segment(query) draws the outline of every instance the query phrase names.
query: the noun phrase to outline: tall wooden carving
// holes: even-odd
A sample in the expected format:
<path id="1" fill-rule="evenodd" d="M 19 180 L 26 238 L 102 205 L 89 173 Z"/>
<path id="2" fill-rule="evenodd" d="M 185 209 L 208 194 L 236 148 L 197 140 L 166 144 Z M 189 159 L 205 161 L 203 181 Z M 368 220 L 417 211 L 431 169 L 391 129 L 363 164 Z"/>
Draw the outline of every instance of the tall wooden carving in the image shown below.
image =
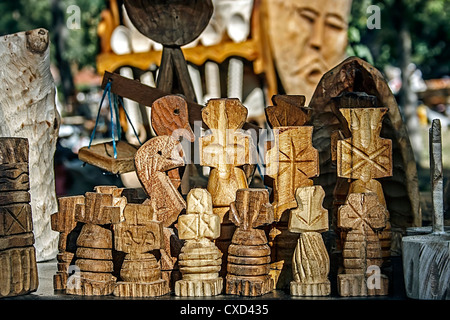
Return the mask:
<path id="1" fill-rule="evenodd" d="M 265 294 L 273 290 L 273 280 L 269 273 L 271 260 L 270 255 L 270 248 L 264 230 L 256 228 L 273 222 L 273 208 L 269 201 L 269 195 L 267 189 L 239 189 L 236 194 L 236 200 L 230 204 L 230 219 L 237 227 L 228 250 L 228 260 L 226 282 L 226 294 L 249 296 L 257 296 Z"/>
<path id="2" fill-rule="evenodd" d="M 179 216 L 178 223 L 179 237 L 186 241 L 180 253 L 178 263 L 183 276 L 181 280 L 177 281 L 175 285 L 175 293 L 179 296 L 212 296 L 220 294 L 223 288 L 223 279 L 219 277 L 222 261 L 222 254 L 212 241 L 220 236 L 220 220 L 219 216 L 213 213 L 211 195 L 204 189 L 195 188 L 190 191 L 187 198 L 187 214 Z"/>
<path id="3" fill-rule="evenodd" d="M 235 199 L 237 190 L 248 187 L 246 175 L 243 170 L 238 167 L 247 164 L 253 163 L 253 156 L 254 146 L 251 136 L 240 131 L 247 118 L 247 109 L 242 105 L 238 99 L 210 99 L 206 107 L 202 109 L 202 116 L 203 120 L 210 129 L 209 133 L 199 139 L 200 153 L 200 164 L 203 166 L 208 166 L 212 167 L 209 177 L 207 188 L 208 192 L 211 194 L 214 213 L 219 215 L 221 222 L 221 237 L 215 242 L 219 248 L 224 254 L 225 259 L 234 227 L 228 216 L 229 206 Z"/>
<path id="4" fill-rule="evenodd" d="M 325 195 L 325 193 L 321 186 L 307 186 L 296 189 L 296 197 L 298 204 L 298 208 L 292 210 L 289 222 L 289 231 L 299 233 L 301 233 L 292 259 L 293 279 L 290 284 L 290 295 L 309 296 L 322 296 L 329 295 L 331 291 L 330 281 L 328 279 L 328 275 L 330 267 L 330 260 L 320 232 L 328 231 L 328 211 L 321 206 Z"/>
<path id="5" fill-rule="evenodd" d="M 344 274 L 338 275 L 338 289 L 340 294 L 344 296 L 361 295 L 387 295 L 388 279 L 380 273 L 383 260 L 382 248 L 380 244 L 380 237 L 384 240 L 387 236 L 379 232 L 388 226 L 389 214 L 386 206 L 382 186 L 375 178 L 388 177 L 392 175 L 392 140 L 379 138 L 383 115 L 387 112 L 387 108 L 363 105 L 363 106 L 346 108 L 341 106 L 339 110 L 348 125 L 346 138 L 338 140 L 336 153 L 338 177 L 352 179 L 345 204 L 338 209 L 337 224 L 342 231 L 343 246 Z M 348 104 L 361 103 L 365 104 L 371 101 L 370 96 L 359 94 L 347 94 L 340 103 L 350 102 Z M 385 256 L 390 254 L 388 250 Z M 372 284 L 373 279 L 376 283 Z"/>
<path id="6" fill-rule="evenodd" d="M 38 287 L 38 279 L 35 249 L 33 245 L 34 241 L 32 215 L 32 209 L 30 205 L 30 189 L 28 165 L 28 140 L 24 138 L 0 138 L 0 297 L 23 295 L 35 291 Z"/>
<path id="7" fill-rule="evenodd" d="M 114 289 L 114 295 L 122 297 L 141 297 L 160 296 L 168 293 L 169 289 L 168 282 L 162 278 L 160 263 L 156 259 L 150 251 L 160 249 L 162 246 L 164 237 L 162 223 L 154 219 L 152 207 L 148 205 L 128 203 L 124 208 L 123 217 L 124 219 L 118 223 L 114 224 L 114 237 L 115 249 L 126 253 L 120 272 L 120 276 L 122 280 L 117 283 Z"/>
<path id="8" fill-rule="evenodd" d="M 309 109 L 304 106 L 305 97 L 292 95 L 277 95 L 272 97 L 273 105 L 266 108 L 266 116 L 269 123 L 273 128 L 274 140 L 266 154 L 266 173 L 273 181 L 273 195 L 274 217 L 275 222 L 270 233 L 272 249 L 272 272 L 275 278 L 277 288 L 284 289 L 289 286 L 292 274 L 291 260 L 299 235 L 288 232 L 288 223 L 290 210 L 297 207 L 297 202 L 295 196 L 296 188 L 313 185 L 311 178 L 319 175 L 319 165 L 318 153 L 312 144 L 313 126 L 305 126 Z"/>

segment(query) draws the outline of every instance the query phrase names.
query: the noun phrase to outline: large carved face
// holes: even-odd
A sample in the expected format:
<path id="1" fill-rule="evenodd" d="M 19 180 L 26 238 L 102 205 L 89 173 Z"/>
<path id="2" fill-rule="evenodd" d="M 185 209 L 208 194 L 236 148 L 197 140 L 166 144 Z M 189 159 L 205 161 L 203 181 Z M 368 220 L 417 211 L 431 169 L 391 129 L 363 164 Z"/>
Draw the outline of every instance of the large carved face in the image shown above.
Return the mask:
<path id="1" fill-rule="evenodd" d="M 277 71 L 280 77 L 283 86 L 287 94 L 304 94 L 308 103 L 309 102 L 322 75 L 337 64 L 344 58 L 347 44 L 347 37 L 348 19 L 351 7 L 351 0 L 268 0 L 268 21 L 270 44 L 273 53 Z"/>

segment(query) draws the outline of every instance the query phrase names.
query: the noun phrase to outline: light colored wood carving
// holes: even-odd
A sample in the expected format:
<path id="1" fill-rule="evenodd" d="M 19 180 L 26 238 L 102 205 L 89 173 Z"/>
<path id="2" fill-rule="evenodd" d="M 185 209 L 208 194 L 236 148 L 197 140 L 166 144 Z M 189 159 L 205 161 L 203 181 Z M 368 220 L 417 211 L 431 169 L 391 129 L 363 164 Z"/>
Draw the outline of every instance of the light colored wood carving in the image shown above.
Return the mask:
<path id="1" fill-rule="evenodd" d="M 50 215 L 57 211 L 57 202 L 55 189 L 54 162 L 54 157 L 60 122 L 60 117 L 55 102 L 55 86 L 50 69 L 50 39 L 48 30 L 40 28 L 33 30 L 2 36 L 0 40 L 0 67 L 2 71 L 0 75 L 0 110 L 2 114 L 2 124 L 0 128 L 0 137 L 19 137 L 28 139 L 29 147 L 29 169 L 32 216 L 34 228 L 36 255 L 36 261 L 52 260 L 57 254 L 58 234 L 51 230 Z"/>
<path id="2" fill-rule="evenodd" d="M 269 201 L 269 195 L 267 189 L 239 189 L 236 194 L 236 200 L 230 206 L 230 219 L 237 227 L 228 250 L 228 260 L 226 282 L 226 294 L 249 296 L 259 296 L 272 291 L 274 283 L 272 278 L 269 274 L 270 270 L 270 248 L 264 231 L 256 228 L 273 222 L 273 208 Z"/>
<path id="3" fill-rule="evenodd" d="M 222 261 L 222 254 L 212 241 L 220 236 L 220 220 L 219 216 L 213 213 L 212 200 L 211 196 L 207 190 L 198 188 L 194 188 L 189 193 L 187 197 L 187 209 L 186 214 L 179 217 L 178 222 L 179 238 L 186 241 L 180 253 L 178 262 L 183 278 L 175 283 L 175 294 L 179 296 L 212 296 L 220 294 L 223 288 L 223 279 L 219 277 Z"/>
<path id="4" fill-rule="evenodd" d="M 115 238 L 114 239 L 115 249 L 126 253 L 125 258 L 120 271 L 120 275 L 123 281 L 118 281 L 114 290 L 114 295 L 122 297 L 146 297 L 163 295 L 169 292 L 168 282 L 162 279 L 161 268 L 160 264 L 155 257 L 150 251 L 155 250 L 159 250 L 163 244 L 163 227 L 161 222 L 155 220 L 155 215 L 151 206 L 142 204 L 127 204 L 124 211 L 124 220 L 119 223 L 114 225 Z"/>
<path id="5" fill-rule="evenodd" d="M 381 273 L 382 258 L 380 242 L 378 237 L 376 231 L 381 230 L 386 226 L 387 216 L 387 209 L 380 202 L 376 193 L 350 193 L 344 205 L 339 208 L 338 213 L 338 227 L 347 230 L 343 248 L 343 258 L 344 272 L 338 275 L 338 291 L 341 296 L 353 296 L 384 295 L 388 295 L 388 278 Z"/>
<path id="6" fill-rule="evenodd" d="M 145 191 L 150 198 L 150 203 L 158 217 L 158 221 L 162 221 L 164 226 L 167 227 L 174 223 L 181 211 L 185 208 L 186 204 L 182 196 L 177 190 L 166 172 L 184 165 L 183 152 L 180 142 L 171 136 L 158 136 L 151 139 L 141 146 L 136 154 L 135 161 L 137 175 Z"/>
<path id="7" fill-rule="evenodd" d="M 328 275 L 330 267 L 330 260 L 320 232 L 328 231 L 328 211 L 321 206 L 325 195 L 325 193 L 321 186 L 307 186 L 296 189 L 296 197 L 298 204 L 298 208 L 291 210 L 289 222 L 289 231 L 301 234 L 292 258 L 293 280 L 290 284 L 290 295 L 309 296 L 325 296 L 330 294 L 331 290 L 330 282 L 328 279 Z"/>
<path id="8" fill-rule="evenodd" d="M 39 282 L 37 272 L 36 251 L 33 245 L 35 240 L 33 232 L 32 209 L 30 202 L 30 196 L 28 192 L 30 188 L 28 165 L 28 140 L 24 138 L 0 138 L 0 190 L 2 195 L 0 205 L 0 298 L 27 294 L 36 290 Z"/>

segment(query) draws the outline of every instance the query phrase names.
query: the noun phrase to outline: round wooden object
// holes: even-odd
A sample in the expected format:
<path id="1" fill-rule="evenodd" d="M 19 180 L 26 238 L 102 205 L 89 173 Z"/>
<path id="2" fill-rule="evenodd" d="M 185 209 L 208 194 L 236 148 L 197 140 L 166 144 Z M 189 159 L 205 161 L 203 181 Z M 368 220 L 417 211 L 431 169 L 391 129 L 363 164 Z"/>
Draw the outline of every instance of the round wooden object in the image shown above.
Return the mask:
<path id="1" fill-rule="evenodd" d="M 198 37 L 208 24 L 213 12 L 213 6 L 211 0 L 129 0 L 124 2 L 129 17 L 133 24 L 140 32 L 156 42 L 169 46 L 182 46 L 191 42 Z"/>

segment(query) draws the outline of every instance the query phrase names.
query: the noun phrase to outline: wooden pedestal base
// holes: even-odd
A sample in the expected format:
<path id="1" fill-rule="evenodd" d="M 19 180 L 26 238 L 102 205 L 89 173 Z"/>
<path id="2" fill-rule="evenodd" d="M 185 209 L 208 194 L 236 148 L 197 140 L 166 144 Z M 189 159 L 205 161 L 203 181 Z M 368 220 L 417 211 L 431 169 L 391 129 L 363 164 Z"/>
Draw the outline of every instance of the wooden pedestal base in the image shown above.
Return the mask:
<path id="1" fill-rule="evenodd" d="M 78 279 L 76 275 L 72 276 L 76 279 L 73 280 L 69 277 L 66 290 L 66 294 L 78 295 L 89 296 L 100 296 L 109 295 L 113 293 L 114 288 L 116 284 L 116 278 L 108 273 L 104 273 L 95 274 L 94 278 L 101 277 L 106 278 L 102 280 L 92 279 L 92 273 L 86 272 L 82 272 Z"/>
<path id="2" fill-rule="evenodd" d="M 118 282 L 114 290 L 114 295 L 121 297 L 152 297 L 161 296 L 169 293 L 169 286 L 166 280 L 161 279 L 150 283 L 134 282 Z"/>
<path id="3" fill-rule="evenodd" d="M 294 281 L 290 281 L 290 294 L 296 296 L 328 296 L 331 292 L 331 288 L 330 283 L 331 282 L 327 281 L 323 283 L 302 283 Z"/>
<path id="4" fill-rule="evenodd" d="M 263 295 L 272 291 L 274 286 L 274 281 L 270 275 L 260 276 L 237 276 L 229 274 L 226 277 L 226 294 L 246 296 L 258 296 Z"/>
<path id="5" fill-rule="evenodd" d="M 222 292 L 223 288 L 223 278 L 215 278 L 217 279 L 195 280 L 180 280 L 175 283 L 175 294 L 178 296 L 189 297 L 212 296 L 218 295 Z"/>
<path id="6" fill-rule="evenodd" d="M 388 293 L 389 281 L 386 275 L 381 274 L 377 275 L 380 279 L 372 282 L 368 283 L 366 276 L 363 274 L 338 274 L 338 291 L 340 296 L 348 297 L 349 296 L 364 296 L 387 295 Z"/>

